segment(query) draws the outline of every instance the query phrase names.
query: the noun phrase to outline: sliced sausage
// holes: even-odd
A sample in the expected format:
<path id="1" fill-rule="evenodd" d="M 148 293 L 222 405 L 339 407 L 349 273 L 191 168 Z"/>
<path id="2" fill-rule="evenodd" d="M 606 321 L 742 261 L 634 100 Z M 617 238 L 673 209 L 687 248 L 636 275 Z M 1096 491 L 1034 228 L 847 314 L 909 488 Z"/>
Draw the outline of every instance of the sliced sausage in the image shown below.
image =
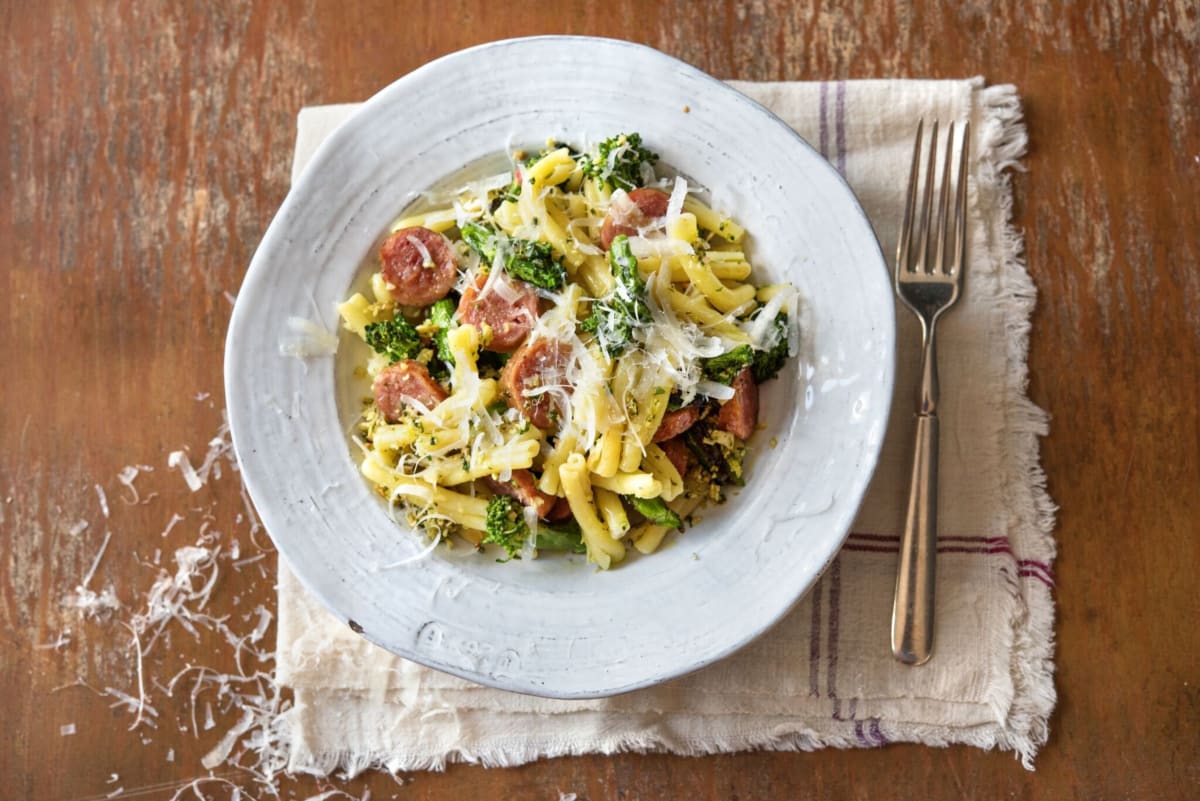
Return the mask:
<path id="1" fill-rule="evenodd" d="M 754 381 L 750 367 L 744 367 L 737 375 L 732 384 L 735 396 L 722 404 L 716 420 L 716 426 L 743 440 L 748 439 L 753 432 L 757 423 L 759 404 L 759 389 Z"/>
<path id="2" fill-rule="evenodd" d="M 689 465 L 689 452 L 686 445 L 683 440 L 678 438 L 665 440 L 659 444 L 667 457 L 682 477 L 686 475 Z"/>
<path id="3" fill-rule="evenodd" d="M 466 287 L 456 312 L 460 320 L 481 329 L 485 323 L 491 328 L 492 336 L 485 349 L 498 352 L 512 352 L 524 341 L 533 327 L 539 312 L 537 295 L 530 285 L 522 281 L 513 281 L 504 276 L 497 276 L 497 283 L 505 281 L 505 287 L 501 290 L 494 287 L 484 295 L 479 294 L 487 280 L 487 276 L 480 275 L 473 285 Z"/>
<path id="4" fill-rule="evenodd" d="M 510 407 L 517 409 L 534 425 L 540 429 L 548 430 L 556 428 L 563 415 L 563 391 L 568 394 L 573 390 L 565 381 L 564 372 L 570 361 L 570 349 L 555 340 L 543 338 L 526 341 L 510 358 L 501 372 L 500 380 Z M 562 388 L 545 392 L 527 393 L 548 386 Z"/>
<path id="5" fill-rule="evenodd" d="M 687 431 L 699 418 L 701 411 L 699 407 L 690 406 L 673 411 L 666 412 L 659 427 L 652 438 L 653 442 L 658 443 L 671 439 Z"/>
<path id="6" fill-rule="evenodd" d="M 484 480 L 494 492 L 515 498 L 524 506 L 535 508 L 539 518 L 547 519 L 555 507 L 559 499 L 554 496 L 544 493 L 537 488 L 536 480 L 530 471 L 522 469 L 512 471 L 511 481 L 505 482 L 489 477 Z"/>
<path id="7" fill-rule="evenodd" d="M 426 367 L 415 360 L 402 360 L 383 369 L 376 378 L 373 385 L 373 392 L 376 404 L 387 422 L 394 423 L 400 420 L 406 407 L 414 401 L 427 408 L 432 408 L 447 397 L 447 393 L 430 375 Z"/>
<path id="8" fill-rule="evenodd" d="M 392 295 L 398 303 L 408 306 L 426 306 L 446 296 L 457 279 L 457 264 L 453 247 L 445 237 L 434 231 L 421 227 L 409 227 L 395 232 L 386 239 L 381 248 L 382 273 Z"/>
<path id="9" fill-rule="evenodd" d="M 569 503 L 566 498 L 557 498 L 554 505 L 546 516 L 546 520 L 550 522 L 558 522 L 569 518 L 572 514 Z"/>
<path id="10" fill-rule="evenodd" d="M 607 250 L 615 237 L 622 234 L 629 236 L 636 236 L 639 230 L 651 224 L 654 219 L 666 216 L 670 198 L 668 194 L 656 189 L 640 188 L 629 192 L 628 196 L 634 205 L 628 209 L 616 209 L 611 207 L 606 215 L 601 231 L 600 239 L 602 248 Z"/>

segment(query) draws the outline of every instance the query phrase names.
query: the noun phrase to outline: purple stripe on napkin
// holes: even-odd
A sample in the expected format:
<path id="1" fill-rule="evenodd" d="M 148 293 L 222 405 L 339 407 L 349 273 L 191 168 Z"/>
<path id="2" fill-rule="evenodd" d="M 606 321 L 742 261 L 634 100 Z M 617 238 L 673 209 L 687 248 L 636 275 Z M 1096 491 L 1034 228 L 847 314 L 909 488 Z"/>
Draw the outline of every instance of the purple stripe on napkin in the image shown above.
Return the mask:
<path id="1" fill-rule="evenodd" d="M 809 697 L 819 697 L 819 672 L 822 594 L 824 581 L 822 577 L 814 586 L 811 597 L 812 603 L 810 626 L 809 665 Z"/>

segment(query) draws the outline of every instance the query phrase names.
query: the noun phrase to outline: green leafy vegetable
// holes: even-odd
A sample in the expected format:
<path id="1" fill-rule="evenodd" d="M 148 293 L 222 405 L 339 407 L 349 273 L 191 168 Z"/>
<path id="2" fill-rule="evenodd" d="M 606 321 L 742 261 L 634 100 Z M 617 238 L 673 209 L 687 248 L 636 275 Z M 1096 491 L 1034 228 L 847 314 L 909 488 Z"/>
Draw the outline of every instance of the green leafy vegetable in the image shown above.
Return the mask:
<path id="1" fill-rule="evenodd" d="M 576 522 L 572 519 L 564 523 L 554 524 L 540 523 L 536 535 L 536 546 L 538 550 L 555 551 L 563 551 L 580 554 L 586 553 L 586 547 L 582 540 L 581 530 Z"/>
<path id="2" fill-rule="evenodd" d="M 472 250 L 478 253 L 483 261 L 489 264 L 494 261 L 499 239 L 502 235 L 491 226 L 485 223 L 480 223 L 472 221 L 463 225 L 461 229 L 462 238 Z"/>
<path id="3" fill-rule="evenodd" d="M 447 342 L 447 333 L 453 326 L 453 319 L 456 308 L 455 303 L 449 298 L 444 298 L 433 304 L 429 312 L 429 319 L 438 329 L 434 336 L 434 341 L 438 358 L 448 367 L 452 367 L 455 363 L 452 352 Z"/>
<path id="4" fill-rule="evenodd" d="M 546 243 L 509 237 L 485 223 L 470 222 L 461 227 L 463 239 L 478 254 L 485 263 L 492 264 L 500 251 L 505 271 L 511 276 L 547 290 L 557 290 L 563 286 L 566 275 L 560 259 L 556 258 L 550 245 Z"/>
<path id="5" fill-rule="evenodd" d="M 547 290 L 557 290 L 563 286 L 566 275 L 560 260 L 556 259 L 549 243 L 518 239 L 509 239 L 511 250 L 505 262 L 505 269 L 510 275 Z"/>
<path id="6" fill-rule="evenodd" d="M 611 292 L 593 305 L 591 316 L 582 323 L 583 330 L 596 334 L 598 341 L 609 355 L 615 357 L 623 353 L 631 341 L 634 328 L 650 321 L 650 312 L 645 300 L 645 284 L 639 273 L 636 258 L 632 253 L 627 236 L 619 235 L 612 240 L 608 254 L 609 262 L 617 283 Z"/>
<path id="7" fill-rule="evenodd" d="M 760 384 L 775 377 L 782 368 L 788 356 L 787 315 L 780 312 L 773 322 L 776 344 L 768 350 L 756 351 L 753 356 L 752 372 L 755 382 Z"/>
<path id="8" fill-rule="evenodd" d="M 517 557 L 530 532 L 523 515 L 522 506 L 514 499 L 508 496 L 498 495 L 489 500 L 486 512 L 486 534 L 482 542 L 495 544 L 503 548 L 507 555 L 505 562 Z"/>
<path id="9" fill-rule="evenodd" d="M 702 420 L 683 434 L 685 444 L 696 459 L 698 465 L 705 479 L 712 485 L 734 484 L 744 486 L 743 467 L 745 452 L 745 444 L 729 433 L 715 428 L 710 422 Z"/>
<path id="10" fill-rule="evenodd" d="M 702 367 L 703 374 L 707 379 L 727 385 L 731 385 L 737 374 L 745 367 L 754 361 L 755 353 L 750 345 L 741 345 L 733 350 L 715 357 L 703 360 Z"/>
<path id="11" fill-rule="evenodd" d="M 365 340 L 375 351 L 388 357 L 391 363 L 406 359 L 414 359 L 423 347 L 419 335 L 415 328 L 401 316 L 396 316 L 394 319 L 367 324 L 365 328 Z"/>
<path id="12" fill-rule="evenodd" d="M 730 386 L 743 367 L 750 366 L 754 380 L 759 384 L 774 378 L 782 368 L 788 357 L 787 326 L 787 315 L 782 313 L 773 321 L 775 345 L 767 350 L 753 350 L 750 345 L 743 345 L 719 356 L 703 360 L 702 368 L 705 378 Z"/>
<path id="13" fill-rule="evenodd" d="M 497 208 L 499 203 L 510 202 L 517 203 L 521 192 L 521 183 L 514 173 L 512 182 L 501 192 L 492 208 L 493 212 Z"/>
<path id="14" fill-rule="evenodd" d="M 643 147 L 640 133 L 615 135 L 599 144 L 595 157 L 589 154 L 582 156 L 579 162 L 585 174 L 600 181 L 611 188 L 618 188 L 628 191 L 644 185 L 643 164 L 651 167 L 658 159 L 658 155 Z"/>
<path id="15" fill-rule="evenodd" d="M 668 508 L 661 498 L 645 499 L 630 495 L 624 497 L 629 501 L 635 510 L 653 524 L 675 528 L 680 528 L 684 524 L 678 514 Z"/>

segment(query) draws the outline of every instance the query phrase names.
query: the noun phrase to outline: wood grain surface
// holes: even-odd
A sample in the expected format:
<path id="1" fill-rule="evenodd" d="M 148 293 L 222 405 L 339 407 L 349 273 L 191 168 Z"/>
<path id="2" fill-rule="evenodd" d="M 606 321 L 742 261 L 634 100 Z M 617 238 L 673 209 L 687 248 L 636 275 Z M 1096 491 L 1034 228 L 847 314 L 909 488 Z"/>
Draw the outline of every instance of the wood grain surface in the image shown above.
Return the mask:
<path id="1" fill-rule="evenodd" d="M 215 693 L 199 697 L 200 718 L 193 735 L 186 676 L 171 698 L 156 689 L 156 726 L 129 731 L 132 716 L 100 693 L 137 686 L 137 665 L 120 618 L 133 613 L 174 549 L 216 529 L 247 558 L 259 557 L 231 471 L 192 494 L 166 463 L 166 452 L 186 446 L 199 458 L 222 423 L 222 346 L 231 303 L 256 245 L 286 192 L 297 110 L 306 104 L 358 101 L 431 58 L 487 40 L 536 33 L 593 33 L 645 42 L 720 77 L 754 80 L 982 76 L 1020 87 L 1031 135 L 1028 171 L 1016 176 L 1016 223 L 1027 235 L 1028 265 L 1040 293 L 1031 342 L 1031 396 L 1055 417 L 1042 454 L 1059 515 L 1057 687 L 1061 698 L 1035 772 L 1026 772 L 1010 754 L 901 745 L 874 750 L 742 754 L 699 759 L 640 755 L 556 759 L 504 771 L 457 765 L 443 774 L 371 775 L 337 786 L 378 799 L 558 799 L 560 790 L 584 799 L 977 798 L 1183 799 L 1200 797 L 1200 454 L 1200 125 L 1200 15 L 1193 0 L 1094 3 L 859 0 L 852 4 L 758 2 L 440 3 L 39 2 L 0 3 L 0 285 L 8 310 L 0 322 L 3 404 L 0 410 L 0 717 L 7 734 L 0 749 L 0 797 L 19 799 L 169 798 L 185 780 L 206 774 L 199 761 L 236 717 Z M 212 611 L 249 631 L 259 604 L 271 606 L 274 554 L 222 575 Z M 191 662 L 234 664 L 221 636 L 176 631 L 149 652 L 145 672 L 164 683 Z M 108 544 L 88 589 L 112 587 L 123 614 L 91 622 L 61 603 L 85 577 L 108 534 Z M 304 798 L 329 784 L 298 776 L 281 780 L 282 796 Z M 117 476 L 130 463 L 152 466 L 133 482 L 141 504 Z M 258 797 L 263 795 L 241 772 L 217 770 Z M 232 786 L 209 783 L 204 793 L 231 798 Z M 205 729 L 206 703 L 219 725 Z M 160 537 L 176 512 L 186 518 Z"/>

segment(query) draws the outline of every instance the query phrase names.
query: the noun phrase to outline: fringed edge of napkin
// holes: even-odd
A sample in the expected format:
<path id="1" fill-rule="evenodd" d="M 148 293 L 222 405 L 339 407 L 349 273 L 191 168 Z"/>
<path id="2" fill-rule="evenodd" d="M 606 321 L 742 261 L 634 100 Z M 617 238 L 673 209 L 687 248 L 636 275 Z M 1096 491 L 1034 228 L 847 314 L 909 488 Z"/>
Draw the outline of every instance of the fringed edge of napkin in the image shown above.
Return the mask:
<path id="1" fill-rule="evenodd" d="M 1023 582 L 1024 592 L 1017 598 L 1011 623 L 1010 658 L 1011 690 L 998 687 L 994 697 L 988 699 L 1002 724 L 979 730 L 954 731 L 945 739 L 933 730 L 920 733 L 921 742 L 943 744 L 962 742 L 983 747 L 997 746 L 1015 751 L 1025 768 L 1032 770 L 1035 754 L 1048 738 L 1048 721 L 1057 699 L 1054 684 L 1054 615 L 1052 566 L 1055 553 L 1053 533 L 1057 508 L 1047 491 L 1038 438 L 1048 433 L 1050 415 L 1031 401 L 1027 395 L 1029 339 L 1037 292 L 1024 260 L 1024 236 L 1012 224 L 1013 198 L 1010 170 L 1019 170 L 1029 144 L 1019 96 L 1015 85 L 983 86 L 983 78 L 977 78 L 979 109 L 983 118 L 980 138 L 981 152 L 991 152 L 993 157 L 980 163 L 980 178 L 989 178 L 1002 214 L 998 233 L 1001 260 L 1001 301 L 1005 306 L 1008 389 L 1003 403 L 1007 412 L 1006 439 L 1003 450 L 1007 459 L 1004 496 L 1012 513 L 1008 526 L 1019 560 L 1019 571 L 1037 570 L 1045 580 Z"/>

